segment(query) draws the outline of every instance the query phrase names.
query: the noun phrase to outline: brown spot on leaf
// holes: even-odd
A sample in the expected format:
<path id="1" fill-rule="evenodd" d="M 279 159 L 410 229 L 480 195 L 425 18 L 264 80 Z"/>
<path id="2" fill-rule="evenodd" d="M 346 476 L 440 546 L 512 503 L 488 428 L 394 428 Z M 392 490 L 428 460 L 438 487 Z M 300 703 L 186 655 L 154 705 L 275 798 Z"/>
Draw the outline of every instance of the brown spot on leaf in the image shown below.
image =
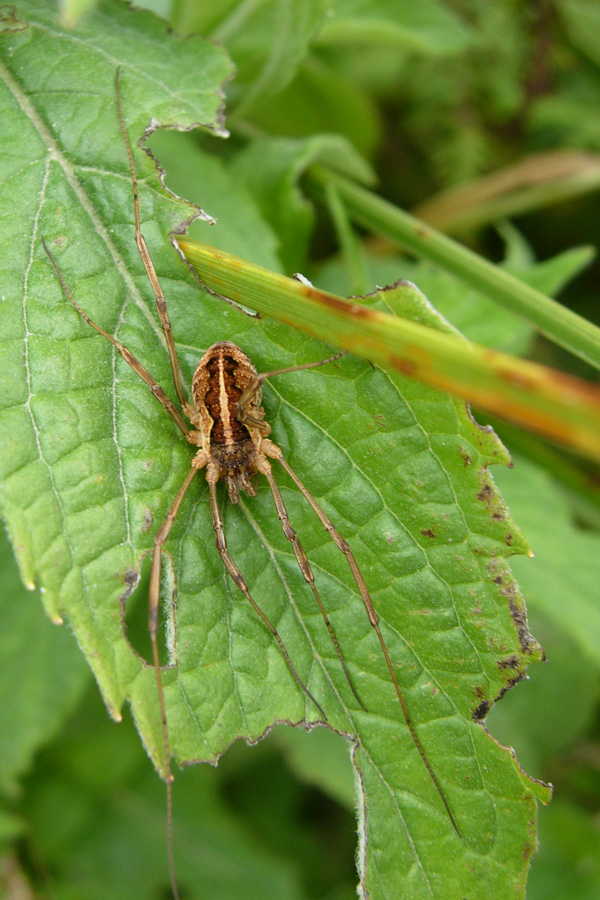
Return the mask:
<path id="1" fill-rule="evenodd" d="M 529 632 L 526 612 L 521 597 L 517 598 L 516 585 L 509 588 L 505 587 L 503 591 L 504 595 L 510 593 L 509 606 L 510 612 L 516 627 L 522 652 L 527 655 L 538 652 L 542 649 L 536 639 Z"/>
<path id="2" fill-rule="evenodd" d="M 472 716 L 474 720 L 479 721 L 486 717 L 492 705 L 490 701 L 484 699 L 474 711 L 473 710 Z"/>
<path id="3" fill-rule="evenodd" d="M 516 629 L 520 647 L 523 654 L 530 655 L 541 655 L 545 659 L 542 648 L 529 631 L 526 610 L 523 599 L 520 593 L 516 582 L 509 577 L 509 571 L 503 571 L 503 564 L 500 560 L 492 559 L 489 564 L 489 571 L 494 583 L 498 585 L 501 596 L 506 598 L 511 616 Z M 515 664 L 497 663 L 502 667 L 516 668 Z M 511 656 L 505 659 L 510 660 Z"/>
<path id="4" fill-rule="evenodd" d="M 125 585 L 125 590 L 119 599 L 123 607 L 129 597 L 137 585 L 139 577 L 139 573 L 136 569 L 127 568 L 122 576 L 123 581 Z"/>
<path id="5" fill-rule="evenodd" d="M 0 8 L 0 34 L 11 32 L 21 32 L 27 30 L 29 27 L 29 23 L 19 19 L 17 16 L 16 8 L 12 5 L 2 5 Z"/>
<path id="6" fill-rule="evenodd" d="M 514 655 L 512 655 L 503 660 L 498 660 L 497 664 L 500 669 L 517 669 L 519 666 L 519 659 Z"/>
<path id="7" fill-rule="evenodd" d="M 426 537 L 431 538 L 435 538 L 435 532 L 430 528 L 426 529 L 421 529 L 421 534 Z"/>
<path id="8" fill-rule="evenodd" d="M 464 466 L 467 467 L 472 464 L 472 458 L 469 452 L 465 450 L 461 449 L 459 451 L 462 458 Z"/>
<path id="9" fill-rule="evenodd" d="M 144 512 L 144 523 L 141 528 L 142 533 L 146 533 L 152 527 L 153 521 L 153 516 L 151 508 L 146 508 Z"/>
<path id="10" fill-rule="evenodd" d="M 495 432 L 493 428 L 490 424 L 483 425 L 474 418 L 472 411 L 468 403 L 465 404 L 467 414 L 471 421 L 474 426 L 480 431 L 487 434 Z"/>
<path id="11" fill-rule="evenodd" d="M 364 295 L 358 295 L 358 299 L 365 299 L 373 297 L 376 297 L 381 294 L 401 287 L 408 287 L 413 288 L 416 286 L 410 281 L 399 277 L 392 285 L 379 286 L 374 290 Z"/>
<path id="12" fill-rule="evenodd" d="M 489 504 L 493 497 L 493 491 L 490 484 L 485 483 L 477 494 L 477 499 L 481 501 Z"/>
<path id="13" fill-rule="evenodd" d="M 501 700 L 505 693 L 509 690 L 516 684 L 521 681 L 528 679 L 528 676 L 523 672 L 519 672 L 516 676 L 510 679 L 507 683 L 500 691 L 496 697 L 494 702 Z"/>

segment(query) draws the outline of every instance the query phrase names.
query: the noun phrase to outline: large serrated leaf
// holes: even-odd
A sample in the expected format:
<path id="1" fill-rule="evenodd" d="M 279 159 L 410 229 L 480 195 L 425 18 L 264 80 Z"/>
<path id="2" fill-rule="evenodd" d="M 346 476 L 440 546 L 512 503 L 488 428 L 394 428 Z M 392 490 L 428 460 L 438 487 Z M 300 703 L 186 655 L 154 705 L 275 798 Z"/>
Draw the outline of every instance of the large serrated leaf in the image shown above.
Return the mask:
<path id="1" fill-rule="evenodd" d="M 322 704 L 331 727 L 351 737 L 361 789 L 359 864 L 363 893 L 373 898 L 479 897 L 484 878 L 489 898 L 523 897 L 528 860 L 534 846 L 535 797 L 547 799 L 547 789 L 526 777 L 509 751 L 496 744 L 476 720 L 541 652 L 527 631 L 523 604 L 504 558 L 528 549 L 486 473 L 488 464 L 508 458 L 493 434 L 475 425 L 459 401 L 350 357 L 313 372 L 300 372 L 267 382 L 264 403 L 276 442 L 352 546 L 370 589 L 411 715 L 463 835 L 457 837 L 408 731 L 378 645 L 344 560 L 287 477 L 277 475 L 291 519 L 305 546 L 348 664 L 369 713 L 359 710 L 345 680 L 320 616 L 279 525 L 266 485 L 235 508 L 223 501 L 227 541 L 255 596 L 276 624 L 301 676 Z M 129 347 L 168 391 L 171 378 L 154 302 L 134 241 L 131 185 L 116 113 L 113 76 L 120 65 L 123 105 L 131 137 L 141 136 L 151 121 L 220 127 L 220 86 L 230 71 L 224 55 L 212 44 L 169 37 L 154 18 L 106 2 L 73 33 L 62 33 L 49 6 L 21 3 L 15 12 L 24 29 L 0 35 L 0 91 L 6 138 L 2 144 L 1 325 L 0 500 L 24 578 L 43 586 L 48 614 L 68 619 L 114 717 L 129 698 L 143 742 L 159 768 L 165 769 L 154 672 L 128 644 L 120 604 L 135 582 L 139 566 L 189 466 L 192 452 L 145 386 L 112 347 L 80 319 L 63 295 L 40 242 L 43 234 L 78 302 L 99 324 Z M 255 741 L 277 721 L 315 723 L 320 716 L 296 685 L 271 637 L 229 580 L 215 549 L 204 480 L 200 474 L 183 505 L 166 550 L 167 585 L 177 573 L 177 631 L 169 650 L 179 665 L 164 672 L 171 745 L 179 762 L 216 759 L 237 738 Z M 166 295 L 186 382 L 205 347 L 224 337 L 240 344 L 262 371 L 323 358 L 328 349 L 279 324 L 254 320 L 200 292 L 165 236 L 191 212 L 160 188 L 150 159 L 133 147 L 140 180 L 142 226 Z M 378 298 L 388 308 L 440 328 L 446 327 L 416 290 L 400 289 Z M 168 595 L 164 619 L 173 619 Z"/>

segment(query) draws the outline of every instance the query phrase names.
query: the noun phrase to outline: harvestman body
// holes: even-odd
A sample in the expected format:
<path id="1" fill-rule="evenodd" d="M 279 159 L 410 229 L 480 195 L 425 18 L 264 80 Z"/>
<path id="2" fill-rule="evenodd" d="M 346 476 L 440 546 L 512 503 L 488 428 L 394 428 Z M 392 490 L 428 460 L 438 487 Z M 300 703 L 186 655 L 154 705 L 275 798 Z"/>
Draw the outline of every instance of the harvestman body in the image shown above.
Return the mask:
<path id="1" fill-rule="evenodd" d="M 185 397 L 165 300 L 140 227 L 137 179 L 121 106 L 118 70 L 115 82 L 119 120 L 129 160 L 133 189 L 136 242 L 153 291 L 169 354 L 175 390 L 189 428 L 183 416 L 148 371 L 127 348 L 93 321 L 76 302 L 43 238 L 43 245 L 67 297 L 84 320 L 112 343 L 125 360 L 143 380 L 189 442 L 198 448 L 185 478 L 154 541 L 149 592 L 149 629 L 162 723 L 166 767 L 169 864 L 173 896 L 178 900 L 179 894 L 174 868 L 172 842 L 172 788 L 171 753 L 157 637 L 162 550 L 183 499 L 196 474 L 204 468 L 210 496 L 210 508 L 217 549 L 227 571 L 275 639 L 296 682 L 326 721 L 325 711 L 299 676 L 279 633 L 252 596 L 244 577 L 229 553 L 217 497 L 217 481 L 224 480 L 231 503 L 238 503 L 240 491 L 255 497 L 254 477 L 261 474 L 267 479 L 283 532 L 292 545 L 302 575 L 313 592 L 348 683 L 359 705 L 365 708 L 352 682 L 337 639 L 324 607 L 307 557 L 289 520 L 282 497 L 272 472 L 270 458 L 280 463 L 312 508 L 340 551 L 345 555 L 371 624 L 375 630 L 408 728 L 456 833 L 460 833 L 445 795 L 420 742 L 401 691 L 367 586 L 349 546 L 285 459 L 280 449 L 268 436 L 271 430 L 261 406 L 262 384 L 269 377 L 324 365 L 344 354 L 339 353 L 325 360 L 259 374 L 249 357 L 234 343 L 225 341 L 213 344 L 202 357 L 193 376 L 191 404 Z"/>

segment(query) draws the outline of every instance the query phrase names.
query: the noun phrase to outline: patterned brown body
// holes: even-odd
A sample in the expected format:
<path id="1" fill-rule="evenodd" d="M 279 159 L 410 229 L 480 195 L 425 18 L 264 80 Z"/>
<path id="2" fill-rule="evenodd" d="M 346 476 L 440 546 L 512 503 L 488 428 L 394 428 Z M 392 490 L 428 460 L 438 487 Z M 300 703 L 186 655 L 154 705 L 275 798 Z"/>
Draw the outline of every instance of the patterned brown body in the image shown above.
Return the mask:
<path id="1" fill-rule="evenodd" d="M 190 417 L 192 424 L 199 429 L 197 440 L 202 449 L 202 460 L 206 454 L 212 478 L 226 481 L 230 498 L 234 503 L 238 502 L 240 489 L 253 497 L 256 492 L 251 479 L 265 463 L 260 444 L 271 429 L 264 419 L 264 411 L 261 407 L 261 391 L 256 368 L 248 356 L 235 343 L 224 341 L 212 345 L 201 358 L 193 377 L 192 392 L 195 408 Z M 245 394 L 247 401 L 241 404 Z"/>

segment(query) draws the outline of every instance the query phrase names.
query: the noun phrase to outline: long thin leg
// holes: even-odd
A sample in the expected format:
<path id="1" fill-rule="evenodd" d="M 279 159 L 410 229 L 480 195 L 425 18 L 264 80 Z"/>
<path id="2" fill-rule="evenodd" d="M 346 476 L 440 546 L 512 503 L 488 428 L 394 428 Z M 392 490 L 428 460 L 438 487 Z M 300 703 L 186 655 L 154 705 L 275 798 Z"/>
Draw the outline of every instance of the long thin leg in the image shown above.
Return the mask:
<path id="1" fill-rule="evenodd" d="M 266 379 L 283 374 L 314 368 L 320 367 L 336 360 L 347 354 L 348 351 L 342 350 L 324 359 L 303 364 L 296 365 L 258 374 L 256 379 L 262 384 Z"/>
<path id="2" fill-rule="evenodd" d="M 78 304 L 67 286 L 61 271 L 58 266 L 43 237 L 42 243 L 46 253 L 55 271 L 66 296 L 82 318 L 97 331 L 112 343 L 124 359 L 136 373 L 149 387 L 152 393 L 177 425 L 187 439 L 190 432 L 183 418 L 180 413 L 165 393 L 163 389 L 155 380 L 145 367 L 136 359 L 127 348 L 93 321 Z"/>
<path id="3" fill-rule="evenodd" d="M 257 425 L 257 421 L 247 415 L 244 408 L 249 401 L 253 399 L 263 382 L 269 378 L 280 375 L 313 368 L 319 367 L 334 361 L 345 355 L 348 351 L 341 351 L 325 359 L 314 362 L 293 366 L 258 374 L 253 377 L 236 404 L 236 413 L 240 421 L 249 422 Z M 264 423 L 258 422 L 259 425 Z"/>
<path id="4" fill-rule="evenodd" d="M 172 790 L 173 775 L 171 769 L 171 753 L 161 668 L 157 637 L 158 630 L 161 562 L 163 545 L 167 539 L 182 501 L 199 467 L 193 464 L 178 492 L 154 540 L 150 581 L 148 625 L 152 648 L 152 653 L 162 726 L 165 761 L 165 771 L 167 810 L 167 840 L 168 858 L 173 900 L 180 900 L 174 864 L 172 830 L 172 811 L 173 807 Z"/>
<path id="5" fill-rule="evenodd" d="M 367 711 L 355 687 L 342 654 L 337 637 L 332 626 L 317 588 L 311 566 L 304 550 L 290 522 L 285 505 L 278 486 L 271 471 L 270 464 L 264 472 L 270 487 L 279 519 L 285 536 L 292 544 L 298 565 L 305 580 L 311 589 L 319 607 L 347 681 L 357 701 L 363 710 Z"/>
<path id="6" fill-rule="evenodd" d="M 244 595 L 277 642 L 292 675 L 302 690 L 317 708 L 325 721 L 327 717 L 323 708 L 318 702 L 300 677 L 293 664 L 286 648 L 277 630 L 253 598 L 246 582 L 239 569 L 229 554 L 221 515 L 218 504 L 216 488 L 216 483 L 209 481 L 210 503 L 211 512 L 217 548 L 225 567 L 239 589 Z"/>
<path id="7" fill-rule="evenodd" d="M 460 838 L 461 834 L 440 783 L 427 757 L 420 741 L 398 682 L 394 668 L 379 625 L 379 621 L 364 579 L 348 543 L 339 533 L 325 513 L 285 459 L 280 449 L 271 440 L 263 440 L 261 448 L 266 455 L 279 461 L 312 508 L 336 545 L 346 558 L 368 615 L 371 624 L 375 630 L 406 722 L 414 742 L 442 801 L 454 829 Z"/>
<path id="8" fill-rule="evenodd" d="M 165 299 L 151 258 L 144 238 L 140 228 L 138 185 L 131 147 L 125 124 L 119 88 L 119 78 L 120 70 L 116 69 L 115 86 L 119 121 L 128 157 L 132 180 L 135 223 L 135 237 L 142 261 L 155 296 L 157 310 L 166 341 L 171 365 L 173 380 L 176 392 L 183 409 L 187 410 L 189 405 L 182 388 L 179 364 Z"/>

